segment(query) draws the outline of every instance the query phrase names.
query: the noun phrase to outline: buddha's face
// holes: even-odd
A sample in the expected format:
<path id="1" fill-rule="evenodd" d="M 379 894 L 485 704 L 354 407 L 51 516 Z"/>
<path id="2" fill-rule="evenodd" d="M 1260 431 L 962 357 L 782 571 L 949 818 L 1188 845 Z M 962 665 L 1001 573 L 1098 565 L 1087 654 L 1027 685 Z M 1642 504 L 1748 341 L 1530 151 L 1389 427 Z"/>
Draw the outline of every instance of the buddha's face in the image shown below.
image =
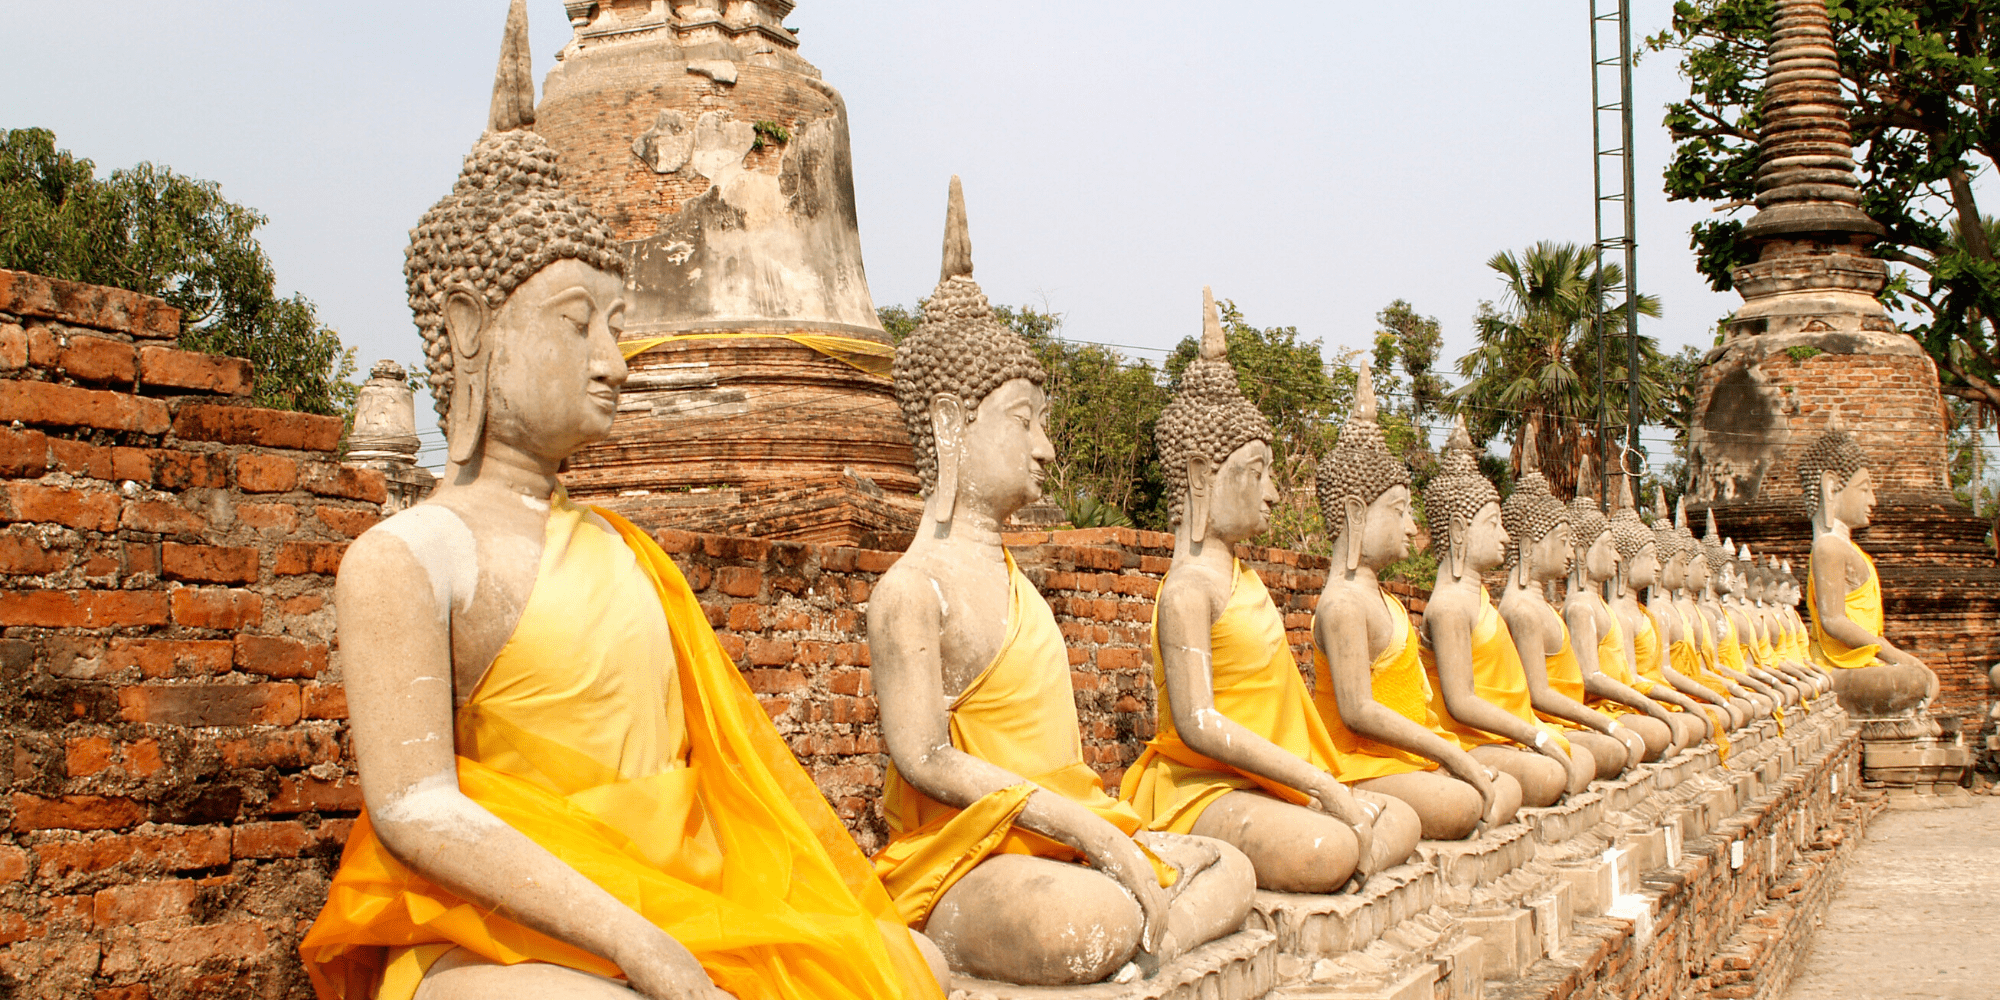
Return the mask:
<path id="1" fill-rule="evenodd" d="M 1532 579 L 1549 580 L 1561 577 L 1569 572 L 1574 560 L 1573 538 L 1570 526 L 1560 521 L 1552 530 L 1530 544 L 1524 556 Z"/>
<path id="2" fill-rule="evenodd" d="M 1465 561 L 1468 569 L 1477 572 L 1484 572 L 1500 565 L 1505 559 L 1507 546 L 1510 538 L 1502 523 L 1500 507 L 1496 501 L 1481 507 L 1468 526 L 1465 535 Z"/>
<path id="3" fill-rule="evenodd" d="M 1682 588 L 1686 581 L 1686 557 L 1676 549 L 1675 555 L 1661 562 L 1658 584 L 1671 591 Z"/>
<path id="4" fill-rule="evenodd" d="M 1859 471 L 1842 486 L 1830 490 L 1827 499 L 1827 509 L 1832 518 L 1845 524 L 1851 529 L 1860 529 L 1868 526 L 1876 498 L 1870 470 L 1864 468 Z M 1838 473 L 1824 473 L 1823 480 L 1832 481 Z"/>
<path id="5" fill-rule="evenodd" d="M 1600 581 L 1608 579 L 1616 572 L 1618 561 L 1617 551 L 1610 530 L 1600 533 L 1584 552 L 1582 558 L 1584 569 L 1589 579 L 1593 581 Z"/>
<path id="6" fill-rule="evenodd" d="M 1240 541 L 1260 534 L 1270 526 L 1270 506 L 1279 499 L 1271 469 L 1273 458 L 1269 445 L 1262 441 L 1253 441 L 1243 445 L 1230 454 L 1214 474 L 1209 503 L 1207 534 L 1228 542 Z"/>
<path id="7" fill-rule="evenodd" d="M 517 288 L 487 322 L 480 336 L 491 346 L 483 377 L 486 383 L 485 441 L 503 443 L 547 461 L 559 462 L 580 447 L 607 434 L 617 411 L 619 391 L 628 374 L 617 344 L 625 307 L 622 278 L 572 258 L 550 263 Z"/>
<path id="8" fill-rule="evenodd" d="M 1635 589 L 1644 589 L 1660 581 L 1661 571 L 1657 544 L 1649 542 L 1625 564 L 1626 581 Z"/>
<path id="9" fill-rule="evenodd" d="M 1001 520 L 1042 496 L 1043 466 L 1054 459 L 1053 447 L 1046 434 L 1047 398 L 1041 387 L 1022 377 L 1004 383 L 986 396 L 973 411 L 972 418 L 964 429 L 963 449 L 959 464 L 959 496 Z"/>
<path id="10" fill-rule="evenodd" d="M 1687 563 L 1684 575 L 1684 585 L 1687 590 L 1699 592 L 1708 584 L 1711 574 L 1706 559 L 1697 554 L 1690 557 Z"/>
<path id="11" fill-rule="evenodd" d="M 1407 556 L 1418 528 L 1413 515 L 1411 495 L 1408 486 L 1398 485 L 1392 487 L 1368 505 L 1361 533 L 1362 554 L 1361 561 L 1374 569 L 1379 569 Z"/>
<path id="12" fill-rule="evenodd" d="M 1762 603 L 1764 599 L 1764 585 L 1760 579 L 1753 577 L 1748 577 L 1745 587 L 1745 595 L 1748 600 L 1754 603 Z"/>
<path id="13" fill-rule="evenodd" d="M 1727 596 L 1736 592 L 1736 580 L 1733 565 L 1725 562 L 1719 571 L 1714 573 L 1714 589 L 1718 595 Z"/>

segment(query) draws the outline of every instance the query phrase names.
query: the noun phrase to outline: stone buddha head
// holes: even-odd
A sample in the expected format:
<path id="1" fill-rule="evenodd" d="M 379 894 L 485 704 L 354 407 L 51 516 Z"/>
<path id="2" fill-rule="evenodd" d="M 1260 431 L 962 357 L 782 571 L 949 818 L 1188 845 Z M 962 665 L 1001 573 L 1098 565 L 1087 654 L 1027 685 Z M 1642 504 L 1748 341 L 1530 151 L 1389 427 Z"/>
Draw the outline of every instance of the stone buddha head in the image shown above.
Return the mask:
<path id="1" fill-rule="evenodd" d="M 1593 459 L 1586 454 L 1579 470 L 1576 493 L 1567 511 L 1573 544 L 1573 568 L 1582 576 L 1582 582 L 1594 584 L 1610 579 L 1618 570 L 1619 556 L 1608 520 L 1603 514 L 1596 499 L 1599 484 Z"/>
<path id="2" fill-rule="evenodd" d="M 1204 287 L 1204 330 L 1198 355 L 1182 373 L 1178 389 L 1157 422 L 1155 435 L 1170 500 L 1169 520 L 1178 533 L 1184 527 L 1189 543 L 1197 549 L 1211 534 L 1229 544 L 1255 536 L 1269 527 L 1269 506 L 1278 499 L 1272 476 L 1271 426 L 1261 412 L 1242 395 L 1235 370 L 1227 358 L 1227 344 L 1211 290 Z"/>
<path id="3" fill-rule="evenodd" d="M 1355 402 L 1331 456 L 1320 464 L 1316 478 L 1316 492 L 1328 533 L 1334 540 L 1334 558 L 1351 571 L 1364 564 L 1376 571 L 1408 555 L 1418 528 L 1413 515 L 1408 465 L 1390 452 L 1377 420 L 1377 407 L 1371 369 L 1365 357 L 1359 365 Z"/>
<path id="4" fill-rule="evenodd" d="M 1851 532 L 1866 528 L 1876 501 L 1871 471 L 1864 453 L 1842 424 L 1836 410 L 1826 431 L 1806 447 L 1798 462 L 1798 475 L 1807 514 L 1813 523 L 1815 534 L 1830 530 L 1837 522 Z"/>
<path id="5" fill-rule="evenodd" d="M 501 62 L 488 129 L 466 158 L 453 191 L 424 214 L 411 235 L 405 267 L 409 301 L 425 346 L 429 380 L 454 469 L 468 469 L 489 453 L 506 448 L 554 468 L 573 450 L 608 433 L 627 370 L 616 343 L 624 311 L 623 261 L 610 228 L 564 188 L 555 149 L 528 127 L 533 121 L 533 88 L 525 45 L 510 45 Z"/>
<path id="6" fill-rule="evenodd" d="M 1558 579 L 1568 572 L 1574 558 L 1574 539 L 1567 507 L 1551 493 L 1548 481 L 1537 467 L 1536 428 L 1530 427 L 1523 440 L 1522 475 L 1514 491 L 1502 506 L 1503 523 L 1512 541 L 1510 559 L 1523 580 L 1540 582 Z"/>
<path id="7" fill-rule="evenodd" d="M 1677 501 L 1675 535 L 1685 557 L 1685 564 L 1681 588 L 1691 594 L 1699 597 L 1710 581 L 1712 572 L 1701 542 L 1697 540 L 1688 526 L 1685 505 L 1685 495 Z"/>
<path id="8" fill-rule="evenodd" d="M 1658 551 L 1659 566 L 1658 585 L 1670 593 L 1684 587 L 1687 559 L 1674 524 L 1673 513 L 1666 504 L 1663 488 L 1656 484 L 1654 507 L 1655 515 L 1652 532 Z"/>
<path id="9" fill-rule="evenodd" d="M 1631 476 L 1620 476 L 1621 490 L 1618 504 L 1608 522 L 1608 528 L 1625 584 L 1635 590 L 1642 590 L 1660 581 L 1661 561 L 1659 543 L 1654 534 L 1641 520 L 1632 502 L 1630 491 Z"/>
<path id="10" fill-rule="evenodd" d="M 1425 506 L 1434 542 L 1442 541 L 1446 550 L 1440 557 L 1441 567 L 1448 567 L 1453 578 L 1482 573 L 1502 564 L 1511 538 L 1502 522 L 1500 497 L 1491 483 L 1479 471 L 1478 459 L 1462 416 L 1456 418 L 1436 473 L 1424 491 Z"/>
<path id="11" fill-rule="evenodd" d="M 925 517 L 945 537 L 958 508 L 980 512 L 998 523 L 1041 496 L 1042 466 L 1055 458 L 1046 430 L 1048 402 L 1042 387 L 1046 375 L 1025 339 L 995 319 L 988 301 L 974 279 L 961 181 L 951 178 L 941 278 L 925 306 L 923 320 L 896 348 L 892 370 L 896 396 L 913 444 L 916 466 L 927 497 Z"/>

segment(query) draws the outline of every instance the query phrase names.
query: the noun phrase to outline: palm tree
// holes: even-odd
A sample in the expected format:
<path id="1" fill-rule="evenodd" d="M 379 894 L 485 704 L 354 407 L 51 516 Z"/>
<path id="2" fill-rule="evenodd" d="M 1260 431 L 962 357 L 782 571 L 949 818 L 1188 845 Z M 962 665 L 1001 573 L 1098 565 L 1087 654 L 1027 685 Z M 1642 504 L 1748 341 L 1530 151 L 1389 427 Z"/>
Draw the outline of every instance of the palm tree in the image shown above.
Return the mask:
<path id="1" fill-rule="evenodd" d="M 1519 255 L 1505 250 L 1487 261 L 1505 285 L 1500 309 L 1483 302 L 1475 319 L 1477 346 L 1458 361 L 1458 371 L 1469 380 L 1450 395 L 1451 405 L 1464 416 L 1474 438 L 1483 442 L 1503 433 L 1518 456 L 1524 433 L 1534 428 L 1543 471 L 1559 495 L 1573 491 L 1577 462 L 1586 451 L 1596 451 L 1599 396 L 1607 390 L 1614 419 L 1625 412 L 1624 302 L 1609 302 L 1607 290 L 1623 285 L 1623 269 L 1613 262 L 1599 267 L 1594 248 L 1543 240 Z M 1639 384 L 1642 420 L 1651 424 L 1664 418 L 1669 392 L 1664 379 L 1664 361 L 1653 338 L 1641 335 Z M 1599 336 L 1617 338 L 1608 343 L 1606 385 L 1599 385 L 1597 366 Z M 1638 313 L 1653 317 L 1661 315 L 1658 298 L 1641 294 L 1636 301 Z"/>

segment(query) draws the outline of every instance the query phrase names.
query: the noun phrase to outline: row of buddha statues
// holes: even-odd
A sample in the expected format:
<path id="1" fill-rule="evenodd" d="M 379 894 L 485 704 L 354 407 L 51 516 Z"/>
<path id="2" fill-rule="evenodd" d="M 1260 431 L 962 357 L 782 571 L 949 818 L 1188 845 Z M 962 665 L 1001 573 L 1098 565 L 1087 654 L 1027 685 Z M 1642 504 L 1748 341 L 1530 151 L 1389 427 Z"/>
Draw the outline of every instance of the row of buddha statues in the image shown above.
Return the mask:
<path id="1" fill-rule="evenodd" d="M 1132 980 L 1243 927 L 1257 891 L 1338 894 L 1414 857 L 1421 839 L 1466 839 L 1621 774 L 1802 706 L 1854 676 L 1880 672 L 1884 703 L 1908 696 L 1915 661 L 1883 640 L 1871 564 L 1845 539 L 1871 499 L 1851 441 L 1817 444 L 1808 461 L 1825 530 L 1808 591 L 1831 573 L 1842 617 L 1802 623 L 1791 573 L 1659 516 L 1649 529 L 1628 498 L 1607 518 L 1592 500 L 1560 501 L 1532 465 L 1503 503 L 1459 425 L 1423 498 L 1440 568 L 1419 628 L 1377 574 L 1409 553 L 1418 528 L 1409 467 L 1384 444 L 1368 374 L 1315 486 L 1334 548 L 1313 619 L 1311 687 L 1295 662 L 1281 609 L 1235 548 L 1266 530 L 1274 494 L 1271 426 L 1240 392 L 1211 298 L 1200 348 L 1157 428 L 1173 499 L 1174 554 L 1155 601 L 1152 652 L 1158 730 L 1114 790 L 1084 760 L 1064 633 L 1002 541 L 1008 516 L 1037 499 L 1047 462 L 1045 374 L 1026 342 L 995 318 L 973 275 L 962 193 L 953 179 L 942 274 L 918 328 L 897 346 L 892 375 L 928 497 L 915 538 L 867 602 L 867 650 L 889 764 L 880 807 L 892 837 L 864 857 L 737 671 L 682 573 L 650 537 L 613 513 L 569 503 L 557 479 L 565 457 L 609 432 L 628 368 L 619 348 L 625 267 L 609 228 L 563 187 L 556 153 L 522 121 L 531 101 L 495 99 L 493 119 L 450 192 L 413 229 L 405 274 L 450 455 L 434 495 L 357 538 L 340 568 L 335 597 L 341 659 L 365 804 L 301 954 L 322 998 L 940 998 L 954 975 L 1044 986 Z M 1507 582 L 1496 605 L 1484 581 L 1505 565 Z M 1567 599 L 1551 605 L 1546 585 L 1567 579 Z"/>

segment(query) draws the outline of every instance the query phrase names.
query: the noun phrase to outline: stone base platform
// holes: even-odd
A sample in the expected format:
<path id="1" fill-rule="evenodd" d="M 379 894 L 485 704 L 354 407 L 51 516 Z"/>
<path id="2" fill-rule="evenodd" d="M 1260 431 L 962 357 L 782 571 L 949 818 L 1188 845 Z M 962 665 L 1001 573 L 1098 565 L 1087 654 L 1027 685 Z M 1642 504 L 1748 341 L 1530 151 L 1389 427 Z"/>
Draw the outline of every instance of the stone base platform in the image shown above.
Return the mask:
<path id="1" fill-rule="evenodd" d="M 1547 809 L 1524 809 L 1517 821 L 1462 842 L 1423 842 L 1417 859 L 1375 875 L 1361 893 L 1327 896 L 1258 892 L 1245 931 L 1185 956 L 1153 979 L 1072 989 L 1036 989 L 958 980 L 954 1000 L 1182 999 L 1216 1000 L 1534 1000 L 1574 998 L 1780 997 L 1868 819 L 1887 805 L 1884 793 L 1862 787 L 1859 731 L 1830 698 L 1813 708 L 1793 710 L 1783 728 L 1769 719 L 1733 733 L 1727 762 L 1711 747 L 1645 766 Z"/>

